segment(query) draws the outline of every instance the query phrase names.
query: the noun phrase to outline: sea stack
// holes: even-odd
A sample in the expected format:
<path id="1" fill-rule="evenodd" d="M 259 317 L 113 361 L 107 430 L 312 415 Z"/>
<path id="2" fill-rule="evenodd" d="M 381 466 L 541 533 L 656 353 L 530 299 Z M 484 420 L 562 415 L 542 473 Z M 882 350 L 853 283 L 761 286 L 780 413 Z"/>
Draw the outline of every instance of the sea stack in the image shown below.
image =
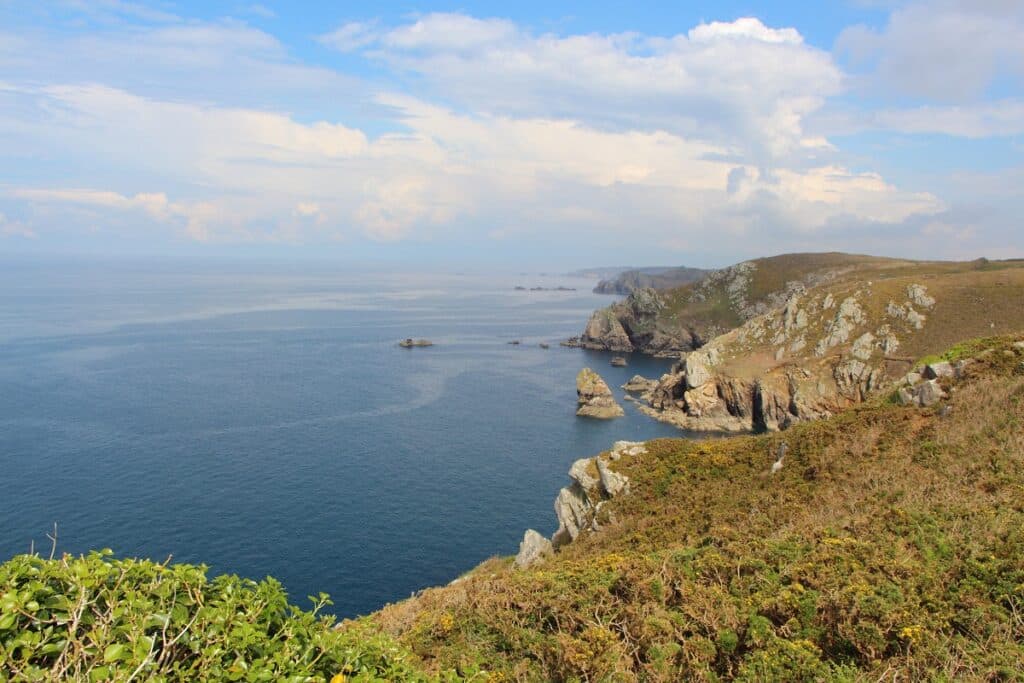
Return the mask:
<path id="1" fill-rule="evenodd" d="M 595 372 L 589 368 L 583 368 L 577 376 L 576 382 L 578 401 L 577 415 L 601 419 L 609 419 L 624 416 L 624 410 L 614 399 L 611 391 L 606 382 Z"/>

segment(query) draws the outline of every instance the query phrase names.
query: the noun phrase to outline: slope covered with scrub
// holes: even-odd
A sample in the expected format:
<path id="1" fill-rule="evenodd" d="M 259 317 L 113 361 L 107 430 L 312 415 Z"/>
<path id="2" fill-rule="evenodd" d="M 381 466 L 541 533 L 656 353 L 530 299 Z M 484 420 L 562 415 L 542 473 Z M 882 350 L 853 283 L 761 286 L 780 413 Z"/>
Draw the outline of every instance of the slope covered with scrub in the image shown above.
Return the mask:
<path id="1" fill-rule="evenodd" d="M 1024 344 L 1011 337 L 963 344 L 953 353 L 973 360 L 959 379 L 943 378 L 949 401 L 929 408 L 902 407 L 883 396 L 828 419 L 797 425 L 783 433 L 705 441 L 661 440 L 647 443 L 647 453 L 613 463 L 630 480 L 630 494 L 611 500 L 608 521 L 534 567 L 519 571 L 506 559 L 493 559 L 458 581 L 382 610 L 369 621 L 410 647 L 430 670 L 452 670 L 484 680 L 672 681 L 712 680 L 1020 680 L 1024 665 L 1024 359 Z M 772 475 L 770 466 L 783 439 L 789 447 L 782 469 Z"/>
<path id="2" fill-rule="evenodd" d="M 917 263 L 884 261 L 859 263 L 856 268 L 812 285 L 790 282 L 784 301 L 695 350 L 681 355 L 681 362 L 642 397 L 641 409 L 654 417 L 688 428 L 737 431 L 782 428 L 795 422 L 821 418 L 901 383 L 914 384 L 920 358 L 936 354 L 963 339 L 1024 329 L 1024 262 Z"/>
<path id="3" fill-rule="evenodd" d="M 827 286 L 838 286 L 904 277 L 925 278 L 958 272 L 983 272 L 1024 266 L 1024 262 L 979 260 L 968 262 L 929 262 L 830 252 L 785 254 L 746 261 L 708 273 L 697 281 L 666 289 L 635 289 L 627 299 L 595 312 L 577 342 L 583 347 L 616 351 L 635 351 L 659 355 L 671 355 L 695 349 L 761 315 L 780 309 L 792 296 Z"/>

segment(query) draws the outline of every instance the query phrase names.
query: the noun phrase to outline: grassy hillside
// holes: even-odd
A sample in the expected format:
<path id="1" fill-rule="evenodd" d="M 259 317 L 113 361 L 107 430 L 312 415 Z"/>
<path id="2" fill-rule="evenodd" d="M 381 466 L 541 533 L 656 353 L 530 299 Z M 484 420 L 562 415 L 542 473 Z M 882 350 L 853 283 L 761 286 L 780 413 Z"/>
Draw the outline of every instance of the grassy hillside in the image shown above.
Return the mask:
<path id="1" fill-rule="evenodd" d="M 609 503 L 614 523 L 570 545 L 538 568 L 515 571 L 505 559 L 492 560 L 452 586 L 435 589 L 381 611 L 371 621 L 406 644 L 432 669 L 454 668 L 467 674 L 489 671 L 487 680 L 749 680 L 1020 680 L 1024 666 L 1024 364 L 1024 352 L 1010 338 L 961 347 L 979 359 L 952 389 L 949 410 L 898 407 L 882 397 L 828 420 L 798 425 L 782 434 L 708 441 L 664 440 L 650 443 L 647 454 L 615 465 L 630 478 L 632 494 Z M 768 474 L 778 446 L 784 439 L 791 448 L 781 472 Z"/>
<path id="2" fill-rule="evenodd" d="M 785 303 L 790 293 L 800 290 L 815 290 L 823 286 L 840 287 L 844 285 L 855 286 L 870 281 L 883 281 L 910 278 L 919 281 L 958 273 L 966 276 L 963 281 L 965 286 L 971 286 L 971 274 L 990 273 L 1009 270 L 1024 270 L 1024 260 L 1003 261 L 937 262 L 903 260 L 833 252 L 787 254 L 757 259 L 719 271 L 700 280 L 661 293 L 666 305 L 660 316 L 660 323 L 667 329 L 694 329 L 706 340 L 737 327 L 754 316 Z M 950 343 L 959 339 L 956 329 L 949 333 Z"/>

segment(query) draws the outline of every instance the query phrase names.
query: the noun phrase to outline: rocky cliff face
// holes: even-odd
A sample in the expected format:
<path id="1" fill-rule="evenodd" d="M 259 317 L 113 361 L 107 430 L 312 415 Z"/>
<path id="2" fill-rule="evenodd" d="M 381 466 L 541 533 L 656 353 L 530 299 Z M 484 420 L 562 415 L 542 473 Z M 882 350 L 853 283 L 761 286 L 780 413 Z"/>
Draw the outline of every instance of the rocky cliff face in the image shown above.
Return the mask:
<path id="1" fill-rule="evenodd" d="M 618 352 L 631 352 L 636 351 L 663 356 L 672 356 L 700 345 L 701 340 L 691 333 L 667 328 L 659 318 L 666 305 L 658 292 L 650 288 L 634 290 L 624 301 L 607 308 L 596 311 L 591 317 L 584 332 L 579 339 L 578 345 L 585 348 Z"/>
<path id="2" fill-rule="evenodd" d="M 877 265 L 880 260 L 842 254 L 796 254 L 744 262 L 704 274 L 698 279 L 674 288 L 658 290 L 636 286 L 644 281 L 623 276 L 623 292 L 628 289 L 629 295 L 626 300 L 595 312 L 576 344 L 585 348 L 623 352 L 634 351 L 667 357 L 698 348 L 707 341 L 731 330 L 759 315 L 780 308 L 792 297 L 857 269 Z"/>
<path id="3" fill-rule="evenodd" d="M 550 541 L 531 529 L 526 530 L 514 566 L 525 568 L 537 564 L 584 533 L 600 529 L 602 525 L 615 521 L 604 506 L 609 500 L 629 493 L 629 478 L 612 470 L 611 464 L 624 457 L 632 457 L 646 453 L 646 446 L 640 442 L 618 441 L 608 452 L 594 457 L 577 460 L 571 467 L 569 473 L 571 484 L 561 489 L 553 506 L 560 526 Z"/>
<path id="4" fill-rule="evenodd" d="M 923 285 L 913 283 L 904 287 L 901 301 L 889 300 L 884 306 L 865 288 L 846 292 L 842 298 L 832 291 L 794 292 L 782 307 L 754 317 L 730 333 L 720 336 L 698 350 L 683 354 L 678 364 L 643 395 L 644 413 L 687 429 L 725 431 L 780 430 L 795 422 L 825 417 L 842 408 L 861 401 L 879 389 L 893 385 L 907 376 L 913 359 L 895 356 L 902 339 L 918 333 L 925 327 L 928 312 L 936 303 Z"/>

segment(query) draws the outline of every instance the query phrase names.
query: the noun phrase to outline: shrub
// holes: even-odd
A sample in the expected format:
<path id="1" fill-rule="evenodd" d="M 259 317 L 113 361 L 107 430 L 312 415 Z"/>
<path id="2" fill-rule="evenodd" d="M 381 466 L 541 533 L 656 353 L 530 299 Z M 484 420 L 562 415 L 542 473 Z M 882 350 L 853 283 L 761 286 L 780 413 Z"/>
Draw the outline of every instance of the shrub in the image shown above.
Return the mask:
<path id="1" fill-rule="evenodd" d="M 362 626 L 341 633 L 333 628 L 333 619 L 319 613 L 331 601 L 322 593 L 307 612 L 289 604 L 280 583 L 270 578 L 257 582 L 233 576 L 206 577 L 207 567 L 115 558 L 109 549 L 84 556 L 48 560 L 35 555 L 18 555 L 0 566 L 0 681 L 69 679 L 91 681 L 160 680 L 309 681 L 422 680 L 410 655 L 391 640 Z"/>

